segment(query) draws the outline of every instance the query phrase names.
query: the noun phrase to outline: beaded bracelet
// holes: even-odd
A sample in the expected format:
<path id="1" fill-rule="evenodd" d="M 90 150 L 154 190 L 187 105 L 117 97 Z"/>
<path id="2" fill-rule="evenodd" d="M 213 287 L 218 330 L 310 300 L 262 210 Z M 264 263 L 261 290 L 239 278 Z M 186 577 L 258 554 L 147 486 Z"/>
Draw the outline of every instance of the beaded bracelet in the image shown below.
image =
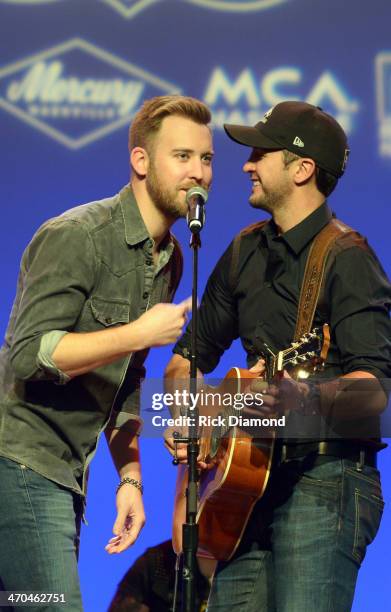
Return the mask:
<path id="1" fill-rule="evenodd" d="M 142 494 L 143 494 L 144 488 L 141 482 L 141 481 L 128 477 L 123 477 L 117 487 L 116 492 L 117 494 L 119 490 L 124 484 L 130 484 L 137 488 L 141 493 Z"/>

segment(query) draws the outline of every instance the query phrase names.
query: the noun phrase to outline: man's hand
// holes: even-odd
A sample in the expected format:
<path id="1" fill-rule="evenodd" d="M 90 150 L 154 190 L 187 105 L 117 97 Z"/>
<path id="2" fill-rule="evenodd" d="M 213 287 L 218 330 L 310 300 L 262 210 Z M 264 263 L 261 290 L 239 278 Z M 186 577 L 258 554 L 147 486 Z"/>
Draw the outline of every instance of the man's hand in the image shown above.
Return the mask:
<path id="1" fill-rule="evenodd" d="M 179 464 L 187 464 L 187 443 L 178 443 L 175 445 L 173 433 L 178 432 L 180 433 L 180 437 L 187 436 L 188 432 L 187 428 L 170 427 L 165 430 L 164 435 L 164 444 L 169 453 L 174 457 L 175 453 L 175 446 L 176 446 L 176 457 Z M 200 454 L 197 459 L 197 467 L 200 469 L 206 469 L 207 465 L 203 460 L 202 462 Z"/>
<path id="2" fill-rule="evenodd" d="M 189 361 L 178 355 L 174 355 L 166 369 L 167 384 L 171 384 L 170 390 L 173 391 L 173 383 L 177 387 L 180 381 L 188 389 L 188 382 L 185 376 L 189 376 Z M 174 431 L 178 431 L 182 437 L 187 435 L 187 428 L 170 427 L 165 430 L 164 437 L 164 443 L 165 447 L 172 456 L 176 456 L 179 464 L 187 464 L 187 443 L 179 443 L 175 444 L 173 435 Z M 263 376 L 265 369 L 265 360 L 259 359 L 249 371 L 258 376 Z M 201 460 L 201 456 L 197 457 L 197 465 L 199 469 L 208 469 L 208 464 Z M 266 383 L 260 379 L 255 379 L 254 383 L 258 382 L 263 385 L 264 390 Z M 197 378 L 203 379 L 202 373 L 198 371 Z M 208 391 L 207 385 L 203 385 L 203 390 Z M 216 388 L 210 388 L 210 392 L 216 392 Z M 253 413 L 259 415 L 259 411 L 254 410 Z M 208 436 L 212 432 L 208 430 Z M 174 379 L 176 375 L 179 380 Z M 206 414 L 210 414 L 209 409 Z"/>
<path id="3" fill-rule="evenodd" d="M 136 540 L 141 530 L 145 523 L 145 515 L 141 492 L 131 484 L 126 483 L 119 489 L 116 497 L 117 515 L 113 528 L 114 537 L 110 539 L 105 549 L 110 554 L 122 552 L 130 547 Z"/>
<path id="4" fill-rule="evenodd" d="M 188 298 L 179 304 L 159 303 L 148 310 L 134 322 L 129 324 L 140 331 L 140 337 L 142 345 L 141 348 L 154 347 L 162 346 L 176 342 L 181 335 L 184 327 L 187 321 L 187 316 L 191 311 L 191 298 Z"/>
<path id="5" fill-rule="evenodd" d="M 262 406 L 256 409 L 248 408 L 245 409 L 243 416 L 256 416 L 260 414 L 266 416 L 283 414 L 289 411 L 300 411 L 309 393 L 310 389 L 309 385 L 305 382 L 299 382 L 295 380 L 284 369 L 283 377 L 270 384 L 262 380 L 254 380 L 251 384 L 250 388 L 252 392 L 262 393 L 262 398 L 263 402 Z"/>
<path id="6" fill-rule="evenodd" d="M 64 335 L 58 343 L 52 355 L 53 360 L 57 368 L 61 370 L 71 378 L 84 374 L 105 365 L 112 363 L 134 351 L 140 351 L 151 347 L 167 345 L 174 342 L 178 339 L 187 320 L 187 315 L 191 310 L 191 298 L 188 299 L 179 304 L 159 303 L 144 313 L 136 320 L 123 325 L 109 327 L 98 331 L 82 333 L 70 332 Z"/>
<path id="7" fill-rule="evenodd" d="M 165 430 L 164 435 L 164 444 L 169 453 L 174 457 L 176 450 L 176 456 L 180 464 L 187 464 L 187 445 L 184 443 L 180 443 L 174 444 L 174 438 L 173 433 L 176 432 L 180 433 L 181 438 L 184 435 L 182 427 L 180 430 L 178 427 L 170 427 Z"/>

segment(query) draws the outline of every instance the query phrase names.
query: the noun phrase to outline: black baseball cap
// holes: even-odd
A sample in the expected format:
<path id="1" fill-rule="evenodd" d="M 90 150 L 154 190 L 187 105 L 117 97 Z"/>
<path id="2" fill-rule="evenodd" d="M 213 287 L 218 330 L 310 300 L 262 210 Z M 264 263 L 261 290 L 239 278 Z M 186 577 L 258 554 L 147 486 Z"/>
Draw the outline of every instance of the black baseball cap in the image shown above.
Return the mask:
<path id="1" fill-rule="evenodd" d="M 225 124 L 224 129 L 229 137 L 240 144 L 256 148 L 275 150 L 286 149 L 302 157 L 308 157 L 314 160 L 319 167 L 339 178 L 344 172 L 349 152 L 346 134 L 337 121 L 319 107 L 301 101 L 284 101 L 275 106 L 265 114 L 264 119 L 252 127 L 236 125 Z"/>

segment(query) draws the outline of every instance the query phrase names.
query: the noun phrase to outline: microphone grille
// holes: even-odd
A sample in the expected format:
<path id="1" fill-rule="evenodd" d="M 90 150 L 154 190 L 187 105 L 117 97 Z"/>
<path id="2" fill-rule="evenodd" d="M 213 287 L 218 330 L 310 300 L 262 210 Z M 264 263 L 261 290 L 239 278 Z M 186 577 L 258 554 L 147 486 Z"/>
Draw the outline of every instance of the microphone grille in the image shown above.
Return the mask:
<path id="1" fill-rule="evenodd" d="M 195 196 L 197 197 L 197 196 L 203 200 L 203 204 L 207 203 L 208 197 L 208 193 L 203 187 L 199 186 L 194 186 L 187 191 L 186 196 L 186 201 L 189 205 L 191 199 Z"/>

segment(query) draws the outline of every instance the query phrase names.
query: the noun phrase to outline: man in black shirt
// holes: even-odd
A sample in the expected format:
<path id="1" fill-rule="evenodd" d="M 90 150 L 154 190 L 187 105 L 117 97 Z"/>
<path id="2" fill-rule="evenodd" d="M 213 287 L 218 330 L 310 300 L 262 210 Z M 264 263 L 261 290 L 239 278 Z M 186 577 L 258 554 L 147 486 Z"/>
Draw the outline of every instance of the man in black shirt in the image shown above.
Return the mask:
<path id="1" fill-rule="evenodd" d="M 329 380 L 314 388 L 286 377 L 277 392 L 271 388 L 265 393 L 263 410 L 287 408 L 287 398 L 291 403 L 283 439 L 277 442 L 267 491 L 254 508 L 240 545 L 232 559 L 219 565 L 215 575 L 208 610 L 212 612 L 231 610 L 293 612 L 351 610 L 358 571 L 368 546 L 379 528 L 383 505 L 375 452 L 383 446 L 379 442 L 354 440 L 356 423 L 351 416 L 368 417 L 376 423 L 387 402 L 381 380 L 391 375 L 391 360 L 389 307 L 391 300 L 390 286 L 378 260 L 363 238 L 355 232 L 337 239 L 327 260 L 326 276 L 314 318 L 314 326 L 329 322 L 331 334 L 330 348 L 322 376 Z M 271 214 L 273 218 L 263 226 L 257 225 L 242 234 L 237 257 L 233 242 L 220 259 L 209 280 L 200 306 L 197 343 L 199 371 L 203 374 L 214 369 L 224 351 L 239 337 L 247 354 L 248 366 L 259 373 L 263 371 L 262 350 L 265 342 L 275 353 L 289 345 L 293 338 L 304 271 L 310 247 L 314 239 L 330 221 L 332 214 L 325 199 L 330 195 L 344 171 L 348 155 L 346 134 L 334 119 L 317 107 L 301 102 L 284 102 L 277 105 L 254 127 L 225 125 L 226 132 L 234 141 L 253 148 L 243 169 L 252 181 L 250 204 Z M 330 440 L 330 434 L 318 429 L 316 441 L 305 417 L 291 408 L 304 405 L 326 422 L 331 415 L 352 426 L 349 440 Z M 166 377 L 185 378 L 189 371 L 190 327 L 174 349 L 175 354 L 167 368 Z M 371 386 L 371 393 L 356 392 L 357 384 Z M 178 459 L 185 461 L 186 449 L 178 444 Z M 367 433 L 367 439 L 374 436 L 376 426 Z M 172 439 L 165 443 L 173 453 Z"/>

